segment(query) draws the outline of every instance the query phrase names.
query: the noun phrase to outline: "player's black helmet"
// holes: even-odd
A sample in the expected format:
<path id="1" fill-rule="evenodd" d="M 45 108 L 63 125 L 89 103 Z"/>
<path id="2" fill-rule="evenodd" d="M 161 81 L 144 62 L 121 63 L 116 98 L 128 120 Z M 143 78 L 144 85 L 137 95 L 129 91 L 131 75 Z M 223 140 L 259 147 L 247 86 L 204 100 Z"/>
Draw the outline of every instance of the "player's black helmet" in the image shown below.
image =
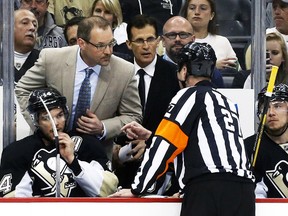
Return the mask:
<path id="1" fill-rule="evenodd" d="M 49 110 L 53 109 L 54 108 L 62 108 L 65 115 L 66 119 L 68 118 L 68 108 L 66 105 L 66 97 L 62 96 L 56 89 L 49 87 L 51 88 L 42 88 L 32 91 L 29 96 L 28 105 L 27 109 L 29 112 L 33 122 L 37 127 L 38 121 L 38 116 L 41 111 L 45 111 L 45 108 L 40 98 L 41 97 L 43 101 L 46 105 Z"/>
<path id="2" fill-rule="evenodd" d="M 273 90 L 272 94 L 270 98 L 270 101 L 288 101 L 288 85 L 284 84 L 281 83 L 281 84 L 276 85 Z M 258 105 L 257 110 L 259 115 L 260 113 L 260 109 L 262 106 L 264 102 L 265 94 L 267 90 L 267 87 L 266 87 L 261 90 L 261 91 L 258 95 Z"/>
<path id="3" fill-rule="evenodd" d="M 288 85 L 282 83 L 277 85 L 276 85 L 273 90 L 272 94 L 270 98 L 270 101 L 288 101 Z M 258 102 L 261 103 L 261 102 L 263 103 L 266 91 L 267 91 L 267 87 L 266 87 L 261 90 L 261 91 L 258 95 Z"/>
<path id="4" fill-rule="evenodd" d="M 180 70 L 185 64 L 187 67 L 187 74 L 197 76 L 212 77 L 213 73 L 216 63 L 217 58 L 213 49 L 210 45 L 206 43 L 191 42 L 187 44 L 180 50 L 180 51 L 178 55 L 178 60 L 177 62 Z"/>

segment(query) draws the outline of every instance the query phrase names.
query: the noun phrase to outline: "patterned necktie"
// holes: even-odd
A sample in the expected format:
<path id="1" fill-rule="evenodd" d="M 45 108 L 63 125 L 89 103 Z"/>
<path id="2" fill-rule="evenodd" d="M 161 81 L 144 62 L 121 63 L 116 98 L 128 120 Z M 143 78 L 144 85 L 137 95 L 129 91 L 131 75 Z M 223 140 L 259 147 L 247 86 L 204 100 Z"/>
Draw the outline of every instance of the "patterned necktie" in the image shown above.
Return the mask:
<path id="1" fill-rule="evenodd" d="M 91 94 L 91 90 L 90 77 L 93 72 L 93 69 L 89 68 L 88 67 L 85 71 L 85 78 L 82 83 L 80 89 L 78 97 L 78 99 L 76 107 L 74 119 L 73 128 L 74 130 L 77 126 L 77 124 L 76 123 L 79 117 L 86 114 L 86 109 L 89 109 L 90 107 Z"/>
<path id="2" fill-rule="evenodd" d="M 142 107 L 142 111 L 144 111 L 145 103 L 145 83 L 144 79 L 145 71 L 143 69 L 139 69 L 141 70 L 138 70 L 139 77 L 139 81 L 138 88 L 140 99 Z"/>

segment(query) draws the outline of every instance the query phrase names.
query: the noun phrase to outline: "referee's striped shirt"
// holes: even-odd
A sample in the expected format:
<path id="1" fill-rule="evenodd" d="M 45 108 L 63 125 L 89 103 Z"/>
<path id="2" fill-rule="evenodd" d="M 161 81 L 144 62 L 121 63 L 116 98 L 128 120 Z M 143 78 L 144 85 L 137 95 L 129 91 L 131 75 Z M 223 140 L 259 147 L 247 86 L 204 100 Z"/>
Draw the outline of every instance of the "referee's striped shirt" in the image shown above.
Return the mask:
<path id="1" fill-rule="evenodd" d="M 157 129 L 150 148 L 145 153 L 143 161 L 132 185 L 132 192 L 135 194 L 141 194 L 150 190 L 153 186 L 154 181 L 166 172 L 169 162 L 174 162 L 175 172 L 181 188 L 190 181 L 197 177 L 207 173 L 232 173 L 238 176 L 248 179 L 252 179 L 252 173 L 249 169 L 249 161 L 245 151 L 237 107 L 234 103 L 212 87 L 210 82 L 206 81 L 201 81 L 194 87 L 187 88 L 180 90 L 172 100 L 164 117 Z"/>

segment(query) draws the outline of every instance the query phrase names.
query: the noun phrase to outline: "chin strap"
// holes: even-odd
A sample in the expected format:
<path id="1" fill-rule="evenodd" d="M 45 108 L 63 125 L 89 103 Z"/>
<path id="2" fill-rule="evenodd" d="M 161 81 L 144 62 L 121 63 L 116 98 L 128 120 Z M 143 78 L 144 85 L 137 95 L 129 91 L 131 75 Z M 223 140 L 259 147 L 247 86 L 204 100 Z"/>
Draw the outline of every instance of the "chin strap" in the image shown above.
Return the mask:
<path id="1" fill-rule="evenodd" d="M 288 127 L 288 124 L 286 124 L 286 125 L 282 131 L 278 134 L 275 134 L 271 133 L 271 129 L 270 131 L 266 126 L 264 129 L 267 134 L 271 136 L 278 137 L 282 136 L 286 131 Z"/>

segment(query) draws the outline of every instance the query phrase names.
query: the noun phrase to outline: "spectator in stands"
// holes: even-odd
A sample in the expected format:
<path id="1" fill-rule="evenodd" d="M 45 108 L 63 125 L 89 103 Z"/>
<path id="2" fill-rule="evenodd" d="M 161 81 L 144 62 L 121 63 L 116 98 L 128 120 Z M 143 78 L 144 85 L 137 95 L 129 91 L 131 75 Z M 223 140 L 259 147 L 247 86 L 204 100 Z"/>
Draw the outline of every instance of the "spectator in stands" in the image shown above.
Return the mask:
<path id="1" fill-rule="evenodd" d="M 176 73 L 177 73 L 177 69 L 176 65 L 161 58 L 156 52 L 157 47 L 160 40 L 157 29 L 157 23 L 154 18 L 146 15 L 137 15 L 128 23 L 127 30 L 128 39 L 127 42 L 128 48 L 132 50 L 135 57 L 134 60 L 135 74 L 139 83 L 138 88 L 142 105 L 143 115 L 143 120 L 142 125 L 144 126 L 154 133 L 157 127 L 164 115 L 171 100 L 180 89 Z M 142 161 L 133 159 L 133 161 L 129 161 L 123 164 L 123 166 L 118 168 L 115 172 L 119 179 L 119 184 L 124 188 L 130 186 Z M 161 195 L 165 193 L 166 187 L 159 183 L 152 193 Z M 134 154 L 139 145 L 145 147 L 145 140 L 136 140 L 132 140 L 132 144 L 137 146 L 133 152 Z M 171 186 L 170 196 L 178 190 L 178 186 L 172 190 Z M 143 98 L 141 93 L 142 77 L 144 84 Z M 146 143 L 149 148 L 152 140 L 148 140 Z M 163 177 L 161 181 L 166 180 Z M 145 152 L 141 151 L 142 155 Z M 143 78 L 142 76 L 141 72 L 143 73 Z"/>
<path id="2" fill-rule="evenodd" d="M 34 48 L 36 42 L 38 22 L 35 16 L 31 11 L 24 9 L 19 9 L 14 12 L 14 74 L 14 81 L 17 83 L 20 78 L 25 74 L 27 70 L 33 66 L 39 56 L 39 50 L 35 49 Z"/>
<path id="3" fill-rule="evenodd" d="M 140 14 L 145 14 L 153 17 L 157 20 L 158 35 L 162 35 L 162 29 L 165 22 L 171 17 L 179 14 L 180 9 L 184 1 L 185 0 L 159 0 L 155 1 L 139 0 L 119 0 L 121 5 L 122 10 L 124 19 L 124 22 L 129 22 L 135 15 Z"/>
<path id="4" fill-rule="evenodd" d="M 162 37 L 163 45 L 165 48 L 165 52 L 163 56 L 164 59 L 169 61 L 175 64 L 177 63 L 177 56 L 181 48 L 188 43 L 195 40 L 195 37 L 194 32 L 192 26 L 188 20 L 180 16 L 175 16 L 173 17 L 172 17 L 166 21 L 163 27 L 163 33 Z M 224 86 L 222 75 L 220 71 L 216 69 L 215 70 L 212 77 L 212 83 L 216 85 L 219 88 L 225 87 Z M 183 84 L 180 82 L 183 81 L 179 76 L 182 74 L 177 73 L 180 84 L 183 88 Z"/>
<path id="5" fill-rule="evenodd" d="M 69 46 L 58 49 L 43 49 L 40 53 L 39 59 L 35 65 L 20 79 L 16 86 L 15 91 L 22 112 L 32 128 L 31 120 L 27 112 L 28 97 L 31 91 L 46 86 L 55 88 L 67 98 L 70 116 L 69 120 L 69 129 L 88 134 L 95 135 L 100 139 L 107 151 L 108 158 L 112 159 L 113 139 L 121 133 L 121 128 L 124 124 L 134 120 L 140 122 L 142 121 L 142 112 L 135 77 L 133 64 L 113 55 L 113 46 L 115 43 L 110 23 L 105 19 L 96 15 L 95 17 L 88 17 L 82 20 L 78 27 L 77 36 L 77 40 L 78 46 Z M 87 106 L 83 106 L 80 99 L 87 99 Z M 84 87 L 92 87 L 84 92 L 81 86 L 84 80 Z M 84 107 L 83 111 L 76 115 L 79 107 Z M 84 94 L 87 97 L 80 97 L 78 93 Z"/>
<path id="6" fill-rule="evenodd" d="M 132 51 L 128 49 L 126 44 L 127 36 L 126 30 L 127 24 L 128 23 L 123 22 L 123 19 L 122 12 L 120 4 L 118 0 L 95 0 L 92 6 L 91 11 L 91 15 L 94 16 L 101 16 L 108 20 L 111 24 L 113 31 L 114 39 L 115 37 L 117 44 L 114 46 L 113 50 L 113 54 L 123 58 L 124 59 L 133 63 L 133 55 Z"/>
<path id="7" fill-rule="evenodd" d="M 74 17 L 89 17 L 91 13 L 91 6 L 95 0 L 47 0 L 49 1 L 49 5 L 48 10 L 54 16 L 56 25 L 61 26 L 59 27 L 64 27 L 65 25 L 68 21 L 69 20 Z"/>
<path id="8" fill-rule="evenodd" d="M 1 184 L 0 196 L 33 197 L 56 197 L 57 188 L 56 159 L 57 151 L 55 146 L 59 144 L 59 152 L 60 156 L 59 163 L 59 169 L 60 175 L 58 180 L 60 184 L 60 192 L 59 197 L 84 197 L 107 196 L 115 192 L 118 183 L 118 179 L 111 171 L 111 163 L 106 156 L 105 151 L 99 140 L 94 136 L 83 134 L 67 132 L 68 114 L 66 103 L 66 98 L 53 88 L 40 88 L 32 92 L 29 96 L 28 110 L 37 129 L 34 134 L 12 143 L 7 146 L 2 153 L 0 171 L 0 186 Z M 54 121 L 59 142 L 55 144 L 55 136 L 52 121 Z M 2 190 L 4 185 L 6 190 Z"/>
<path id="9" fill-rule="evenodd" d="M 286 45 L 288 45 L 288 0 L 274 0 L 272 1 L 273 15 L 273 20 L 275 23 L 275 27 L 270 28 L 266 29 L 266 33 L 277 32 L 281 34 L 286 42 Z"/>
<path id="10" fill-rule="evenodd" d="M 38 28 L 37 35 L 38 33 L 37 41 L 35 47 L 35 48 L 40 50 L 44 48 L 51 47 L 53 48 L 66 46 L 67 44 L 63 33 L 63 29 L 57 26 L 54 21 L 52 16 L 47 10 L 49 4 L 48 0 L 21 0 L 21 4 L 20 8 L 27 9 L 32 11 L 36 17 L 38 21 Z"/>
<path id="11" fill-rule="evenodd" d="M 91 12 L 90 16 L 101 16 L 108 20 L 111 24 L 113 30 L 121 25 L 123 26 L 125 32 L 126 34 L 126 30 L 127 24 L 123 22 L 123 19 L 122 12 L 120 4 L 118 0 L 106 1 L 108 0 L 95 0 L 92 5 Z"/>
<path id="12" fill-rule="evenodd" d="M 186 18 L 191 24 L 193 28 L 195 36 L 195 42 L 199 42 L 201 43 L 205 42 L 211 45 L 215 51 L 217 60 L 216 68 L 221 70 L 226 69 L 239 69 L 239 64 L 235 53 L 229 41 L 226 37 L 218 35 L 216 27 L 217 20 L 216 13 L 216 6 L 214 0 L 186 0 L 180 12 L 180 15 Z"/>
<path id="13" fill-rule="evenodd" d="M 249 137 L 244 140 L 247 151 L 250 158 L 253 152 L 254 154 L 253 161 L 256 160 L 253 169 L 256 180 L 256 186 L 255 193 L 257 198 L 288 198 L 288 192 L 287 190 L 288 186 L 287 171 L 288 163 L 288 146 L 287 142 L 288 138 L 288 86 L 285 84 L 279 84 L 275 86 L 269 102 L 263 134 L 262 134 L 256 159 L 253 151 L 256 141 L 256 134 Z M 258 95 L 257 114 L 260 119 L 263 114 L 263 111 L 266 89 L 265 87 Z"/>
<path id="14" fill-rule="evenodd" d="M 194 32 L 192 26 L 188 20 L 180 16 L 173 16 L 166 21 L 163 26 L 163 36 L 162 34 L 163 47 L 165 47 L 165 52 L 163 56 L 164 59 L 168 61 L 172 62 L 176 64 L 178 59 L 177 57 L 179 52 L 183 46 L 190 42 L 195 40 L 195 37 Z"/>
<path id="15" fill-rule="evenodd" d="M 34 48 L 36 41 L 37 34 L 38 22 L 34 14 L 30 11 L 26 9 L 19 9 L 14 12 L 14 82 L 16 85 L 19 80 L 26 72 L 28 70 L 34 65 L 37 60 L 39 56 L 40 51 Z M 15 97 L 14 102 L 15 128 L 17 134 L 17 138 L 23 138 L 30 134 L 29 126 L 25 121 L 25 120 L 21 114 L 17 115 L 19 111 L 19 106 L 16 99 Z M 21 124 L 21 127 L 18 125 Z"/>
<path id="16" fill-rule="evenodd" d="M 279 67 L 275 83 L 276 85 L 282 83 L 288 84 L 288 55 L 285 41 L 281 35 L 275 32 L 271 32 L 273 33 L 268 33 L 266 36 L 266 51 L 269 55 L 269 56 L 266 60 L 266 81 L 268 82 L 269 80 L 272 67 L 272 65 L 278 66 Z M 251 75 L 250 73 L 245 81 L 243 88 L 248 89 L 252 88 L 251 83 Z"/>
<path id="17" fill-rule="evenodd" d="M 77 34 L 78 26 L 79 22 L 83 20 L 85 18 L 83 17 L 73 17 L 67 22 L 64 28 L 64 35 L 67 42 L 69 46 L 76 45 L 77 43 Z"/>

